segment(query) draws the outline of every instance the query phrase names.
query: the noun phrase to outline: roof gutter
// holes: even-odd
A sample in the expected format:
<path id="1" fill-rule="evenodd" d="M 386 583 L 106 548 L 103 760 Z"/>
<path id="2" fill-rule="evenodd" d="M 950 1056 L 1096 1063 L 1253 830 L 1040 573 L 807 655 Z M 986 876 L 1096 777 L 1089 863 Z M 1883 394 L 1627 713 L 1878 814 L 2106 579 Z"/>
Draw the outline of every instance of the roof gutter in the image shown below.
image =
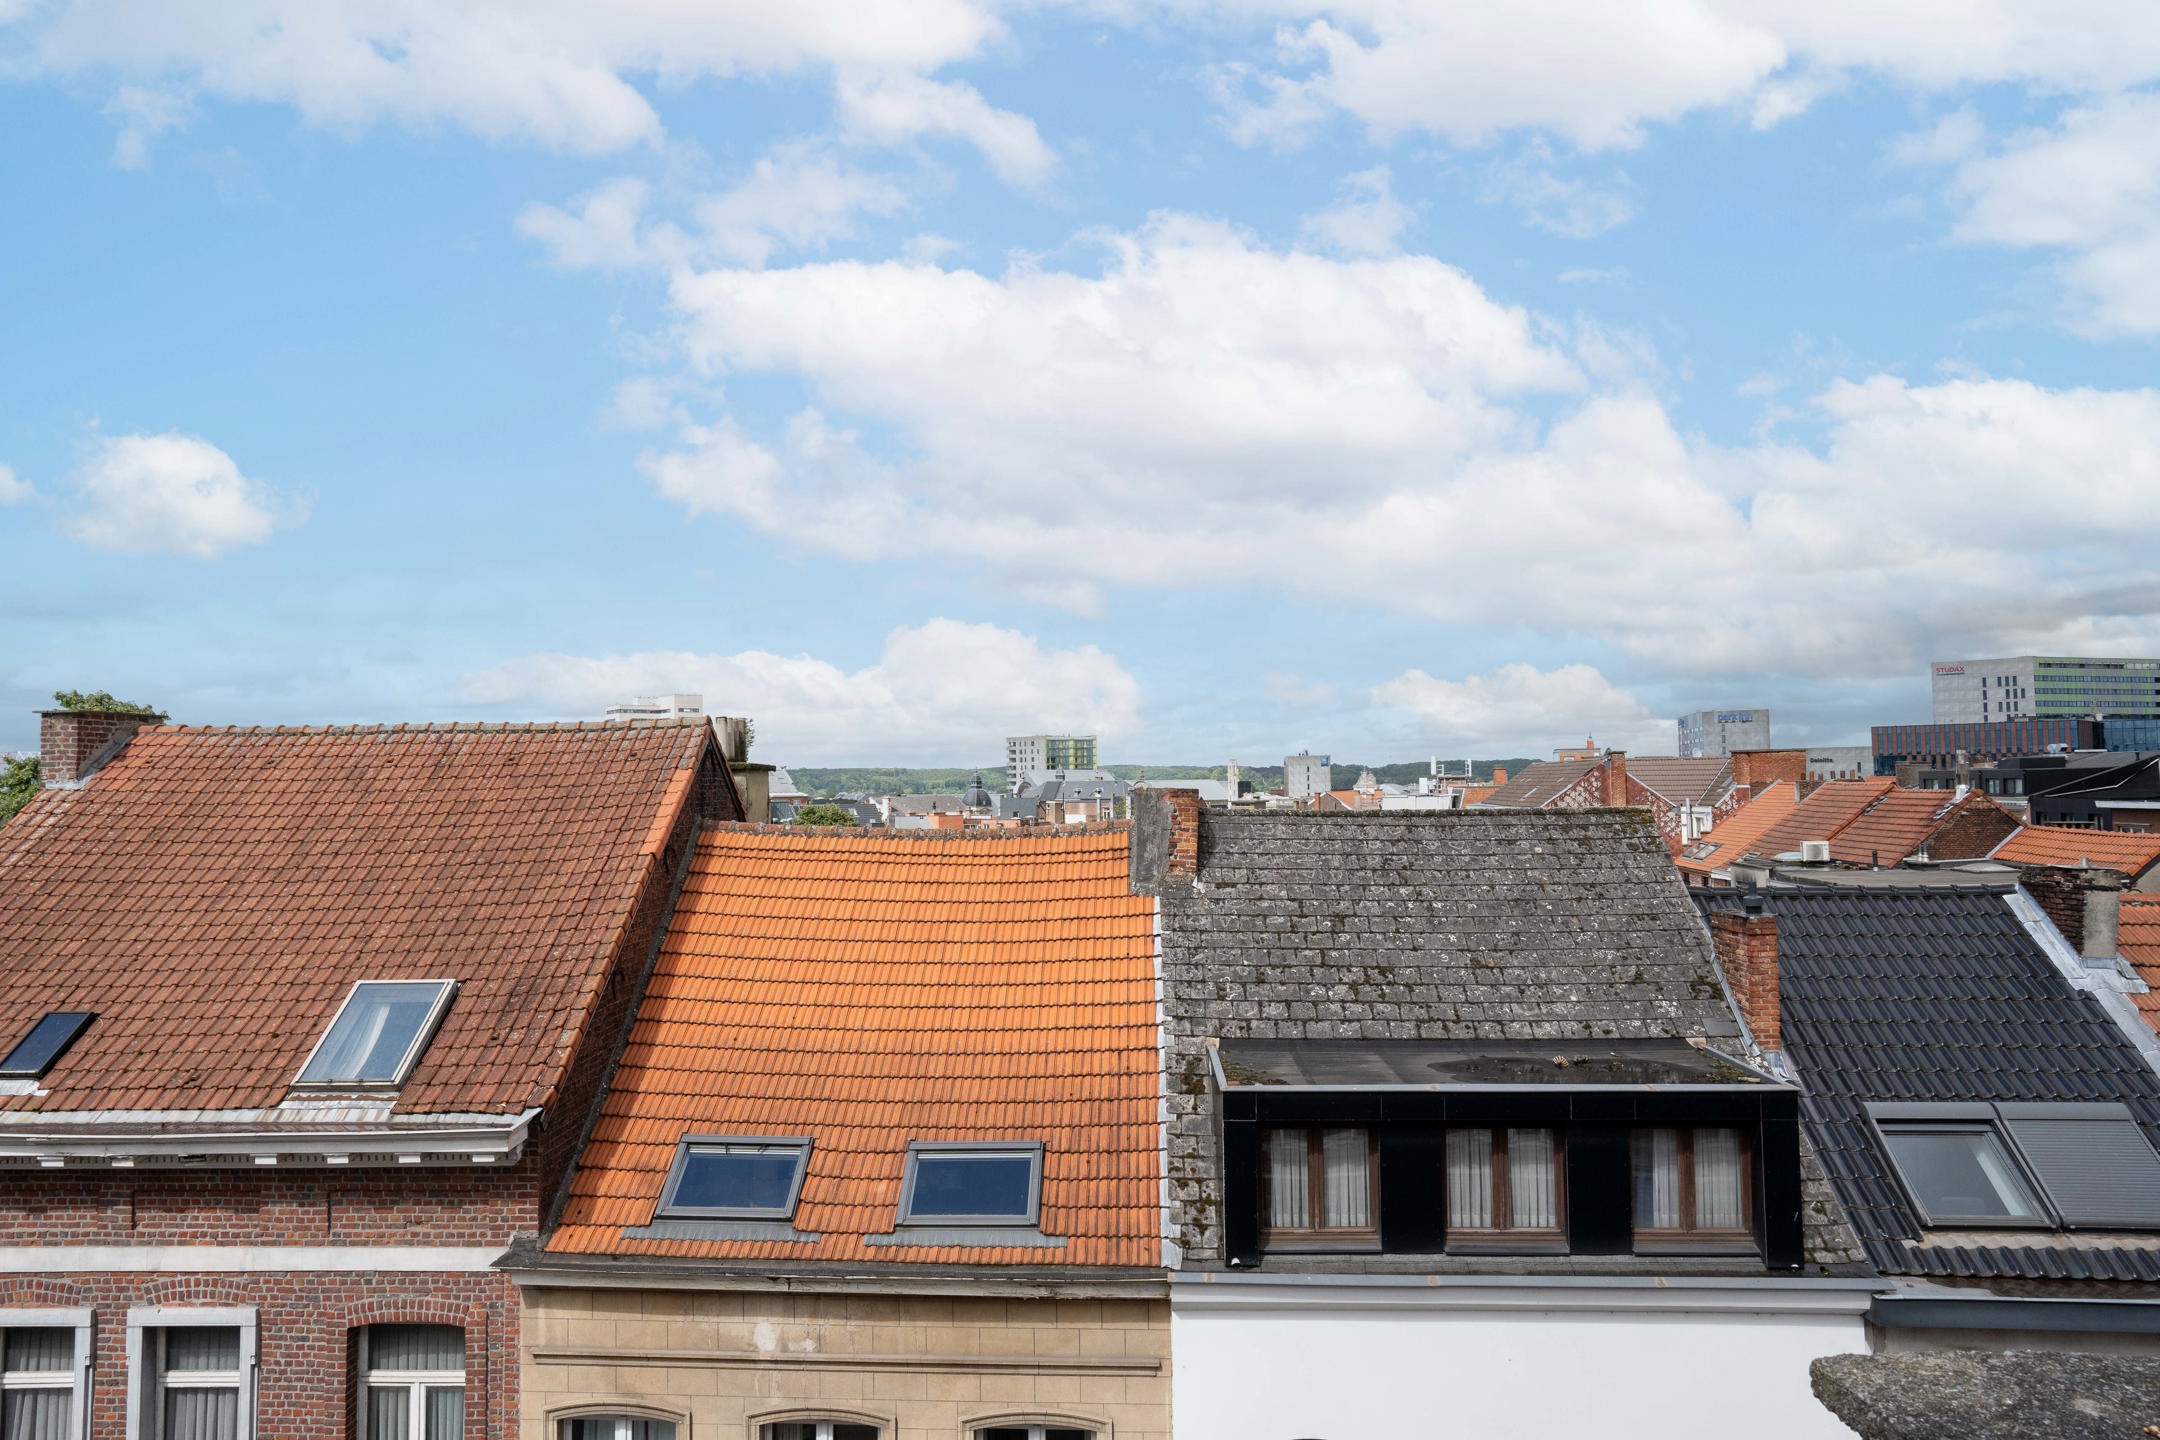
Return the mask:
<path id="1" fill-rule="evenodd" d="M 449 1160 L 471 1164 L 508 1164 L 520 1158 L 538 1108 L 489 1122 L 369 1128 L 247 1126 L 213 1129 L 182 1126 L 150 1133 L 116 1133 L 91 1125 L 38 1129 L 0 1128 L 0 1166 L 33 1162 L 44 1168 L 151 1165 L 271 1166 L 284 1163 L 359 1164 L 416 1164 Z"/>
<path id="2" fill-rule="evenodd" d="M 1876 1296 L 1868 1312 L 1869 1322 L 1889 1329 L 1997 1331 L 2160 1335 L 2160 1300 L 2116 1299 L 2064 1299 L 1937 1293 L 1904 1292 Z"/>

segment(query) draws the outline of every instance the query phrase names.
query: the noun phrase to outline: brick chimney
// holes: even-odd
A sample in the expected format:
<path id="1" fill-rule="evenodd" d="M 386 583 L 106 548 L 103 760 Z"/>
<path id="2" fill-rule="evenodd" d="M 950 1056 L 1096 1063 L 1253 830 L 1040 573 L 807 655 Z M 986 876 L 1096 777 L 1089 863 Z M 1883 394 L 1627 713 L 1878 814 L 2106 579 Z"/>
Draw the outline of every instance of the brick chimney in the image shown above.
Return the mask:
<path id="1" fill-rule="evenodd" d="M 1189 789 L 1172 789 L 1162 793 L 1170 808 L 1170 820 L 1166 872 L 1169 877 L 1192 878 L 1197 876 L 1199 856 L 1199 830 L 1203 804 L 1197 792 Z"/>
<path id="2" fill-rule="evenodd" d="M 2126 883 L 2123 874 L 2099 867 L 2020 867 L 2020 882 L 2072 948 L 2087 960 L 2113 961 L 2119 953 L 2120 893 Z"/>
<path id="3" fill-rule="evenodd" d="M 1504 787 L 1508 782 L 1508 772 L 1506 767 L 1495 766 L 1493 771 L 1492 784 L 1496 787 Z"/>
<path id="4" fill-rule="evenodd" d="M 1605 762 L 1605 803 L 1609 806 L 1624 806 L 1629 804 L 1628 793 L 1628 776 L 1625 752 L 1617 749 L 1607 751 Z"/>
<path id="5" fill-rule="evenodd" d="M 55 788 L 76 788 L 125 747 L 136 731 L 145 725 L 158 723 L 156 717 L 124 712 L 61 709 L 41 711 L 40 756 L 40 784 Z"/>
<path id="6" fill-rule="evenodd" d="M 1780 987 L 1777 919 L 1765 912 L 1762 893 L 1753 891 L 1744 896 L 1742 910 L 1720 909 L 1712 915 L 1711 930 L 1717 961 L 1749 1032 L 1762 1052 L 1782 1051 Z"/>
<path id="7" fill-rule="evenodd" d="M 1806 777 L 1807 752 L 1803 750 L 1769 750 L 1737 751 L 1730 756 L 1733 783 L 1755 793 L 1778 781 L 1803 781 Z"/>

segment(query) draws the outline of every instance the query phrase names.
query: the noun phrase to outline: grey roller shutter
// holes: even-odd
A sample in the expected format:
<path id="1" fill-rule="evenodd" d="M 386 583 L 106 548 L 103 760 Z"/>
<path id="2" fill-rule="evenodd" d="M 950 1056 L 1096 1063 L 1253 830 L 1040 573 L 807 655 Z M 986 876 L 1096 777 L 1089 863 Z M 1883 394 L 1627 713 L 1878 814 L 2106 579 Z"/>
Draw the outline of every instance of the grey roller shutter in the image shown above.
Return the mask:
<path id="1" fill-rule="evenodd" d="M 2117 1104 L 2003 1104 L 1997 1107 L 2005 1125 L 2067 1226 L 2108 1228 L 2160 1228 L 2160 1155 L 2124 1106 Z"/>

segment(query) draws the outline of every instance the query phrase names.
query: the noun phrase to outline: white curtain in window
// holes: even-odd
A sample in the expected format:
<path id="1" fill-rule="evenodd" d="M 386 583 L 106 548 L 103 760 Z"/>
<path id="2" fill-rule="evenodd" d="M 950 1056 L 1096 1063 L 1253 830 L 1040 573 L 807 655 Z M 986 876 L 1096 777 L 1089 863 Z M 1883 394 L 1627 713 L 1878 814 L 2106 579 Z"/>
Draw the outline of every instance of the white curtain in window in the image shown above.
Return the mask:
<path id="1" fill-rule="evenodd" d="M 1554 1228 L 1558 1225 L 1555 1174 L 1554 1134 L 1549 1128 L 1509 1129 L 1507 1146 L 1510 1196 L 1510 1224 L 1517 1228 Z"/>
<path id="2" fill-rule="evenodd" d="M 464 1435 L 464 1397 L 462 1387 L 432 1387 L 426 1391 L 426 1440 L 461 1440 Z"/>
<path id="3" fill-rule="evenodd" d="M 1454 1129 L 1448 1131 L 1446 1139 L 1447 1173 L 1447 1217 L 1449 1228 L 1486 1229 L 1492 1228 L 1492 1131 L 1482 1129 Z"/>
<path id="4" fill-rule="evenodd" d="M 410 1389 L 403 1386 L 370 1387 L 368 1398 L 367 1440 L 411 1440 L 409 1423 Z"/>
<path id="5" fill-rule="evenodd" d="M 1670 1128 L 1636 1131 L 1634 1138 L 1635 1202 L 1635 1226 L 1639 1229 L 1675 1229 L 1681 1225 L 1680 1203 L 1679 1132 Z"/>
<path id="6" fill-rule="evenodd" d="M 0 1395 L 0 1440 L 68 1440 L 72 1393 L 68 1388 L 9 1390 Z"/>
<path id="7" fill-rule="evenodd" d="M 1266 1146 L 1269 1183 L 1268 1224 L 1275 1228 L 1300 1229 L 1310 1226 L 1309 1190 L 1306 1133 L 1301 1130 L 1275 1130 L 1268 1133 Z"/>
<path id="8" fill-rule="evenodd" d="M 1371 1226 L 1369 1145 L 1367 1134 L 1363 1129 L 1328 1129 L 1323 1132 L 1322 1147 L 1324 1186 L 1323 1225 L 1330 1227 L 1366 1228 Z"/>
<path id="9" fill-rule="evenodd" d="M 237 1440 L 238 1394 L 236 1389 L 202 1388 L 170 1388 L 165 1392 L 164 1417 L 161 1440 Z"/>
<path id="10" fill-rule="evenodd" d="M 24 1327 L 8 1329 L 4 1335 L 4 1348 L 0 1348 L 0 1371 L 49 1373 L 69 1371 L 73 1362 L 74 1332 L 66 1327 Z"/>
<path id="11" fill-rule="evenodd" d="M 1741 1153 L 1739 1131 L 1728 1128 L 1713 1128 L 1694 1131 L 1694 1153 L 1696 1225 L 1702 1228 L 1738 1229 L 1743 1225 Z"/>

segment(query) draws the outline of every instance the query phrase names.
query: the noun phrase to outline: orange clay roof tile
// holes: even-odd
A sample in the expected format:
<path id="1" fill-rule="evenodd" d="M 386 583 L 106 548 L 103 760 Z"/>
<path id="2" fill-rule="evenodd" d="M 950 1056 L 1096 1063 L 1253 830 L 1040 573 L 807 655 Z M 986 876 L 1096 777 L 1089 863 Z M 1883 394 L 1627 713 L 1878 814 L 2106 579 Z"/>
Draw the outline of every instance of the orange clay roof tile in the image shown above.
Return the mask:
<path id="1" fill-rule="evenodd" d="M 1160 1264 L 1158 1089 L 1152 901 L 1128 891 L 1128 836 L 1122 829 L 1003 838 L 777 834 L 719 829 L 704 836 L 625 1053 L 547 1249 L 559 1253 L 953 1264 L 1152 1266 Z M 893 1232 L 909 1141 L 1018 1138 L 1045 1142 L 1041 1229 L 1068 1239 L 1063 1248 L 867 1246 L 862 1237 Z M 814 1141 L 794 1224 L 818 1243 L 624 1237 L 652 1220 L 668 1168 L 684 1134 L 809 1135 Z"/>
<path id="2" fill-rule="evenodd" d="M 1955 792 L 1892 787 L 1830 838 L 1832 859 L 1843 864 L 1862 865 L 1877 863 L 1891 867 L 1919 850 L 1944 816 L 1958 804 Z"/>
<path id="3" fill-rule="evenodd" d="M 1695 843 L 1684 847 L 1675 860 L 1683 871 L 1706 876 L 1749 853 L 1758 839 L 1792 812 L 1797 803 L 1795 786 L 1790 782 L 1776 782 L 1747 801 Z"/>
<path id="4" fill-rule="evenodd" d="M 2095 830 L 2063 826 L 2028 825 L 2009 837 L 1994 853 L 1992 858 L 2009 863 L 2050 866 L 2092 866 L 2116 870 L 2135 879 L 2160 860 L 2160 835 Z"/>
<path id="5" fill-rule="evenodd" d="M 684 796 L 709 732 L 695 725 L 145 729 L 79 789 L 45 789 L 0 834 L 0 1049 L 51 1009 L 88 1008 L 99 1017 L 42 1083 L 48 1095 L 0 1098 L 0 1110 L 208 1109 L 275 1106 L 357 979 L 456 978 L 461 989 L 396 1102 L 401 1113 L 513 1113 L 544 1101 L 615 950 L 658 834 Z"/>
<path id="6" fill-rule="evenodd" d="M 1806 840 L 1834 840 L 1843 829 L 1896 785 L 1890 778 L 1865 779 L 1828 781 L 1809 794 L 1780 822 L 1758 836 L 1748 852 L 1771 856 L 1797 851 Z"/>
<path id="7" fill-rule="evenodd" d="M 2160 894 L 2129 893 L 2122 896 L 2119 925 L 2118 948 L 2123 957 L 2130 962 L 2149 989 L 2131 998 L 2148 1023 L 2160 1031 Z"/>

